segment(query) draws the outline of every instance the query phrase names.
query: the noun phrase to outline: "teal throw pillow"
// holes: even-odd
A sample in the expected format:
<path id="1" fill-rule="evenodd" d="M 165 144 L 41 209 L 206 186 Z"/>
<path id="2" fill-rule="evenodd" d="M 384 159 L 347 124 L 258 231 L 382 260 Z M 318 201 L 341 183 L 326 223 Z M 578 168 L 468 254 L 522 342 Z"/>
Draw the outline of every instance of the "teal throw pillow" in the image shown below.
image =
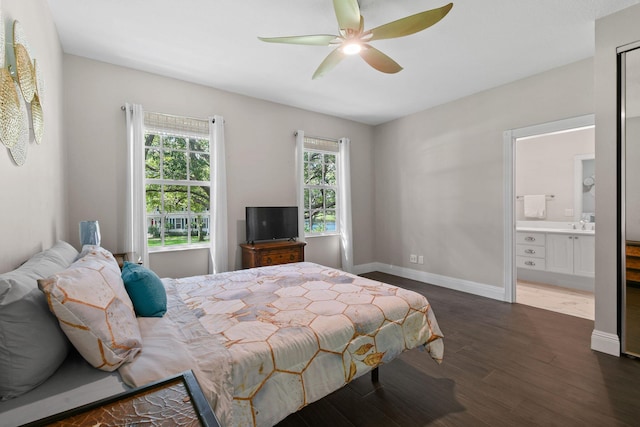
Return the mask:
<path id="1" fill-rule="evenodd" d="M 122 270 L 122 277 L 125 288 L 131 300 L 137 315 L 141 317 L 162 317 L 166 312 L 167 301 L 166 290 L 159 277 L 152 271 L 140 265 L 125 261 Z"/>

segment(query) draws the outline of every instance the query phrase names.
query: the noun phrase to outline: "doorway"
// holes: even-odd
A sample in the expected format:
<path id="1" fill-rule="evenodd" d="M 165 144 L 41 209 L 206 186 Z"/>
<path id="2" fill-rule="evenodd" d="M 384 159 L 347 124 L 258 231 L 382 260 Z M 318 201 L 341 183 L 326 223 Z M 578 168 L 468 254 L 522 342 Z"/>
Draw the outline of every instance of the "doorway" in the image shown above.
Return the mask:
<path id="1" fill-rule="evenodd" d="M 593 320 L 594 306 L 593 287 L 594 283 L 595 219 L 594 199 L 595 193 L 594 152 L 593 148 L 594 116 L 588 115 L 504 132 L 505 153 L 505 301 L 521 303 Z"/>

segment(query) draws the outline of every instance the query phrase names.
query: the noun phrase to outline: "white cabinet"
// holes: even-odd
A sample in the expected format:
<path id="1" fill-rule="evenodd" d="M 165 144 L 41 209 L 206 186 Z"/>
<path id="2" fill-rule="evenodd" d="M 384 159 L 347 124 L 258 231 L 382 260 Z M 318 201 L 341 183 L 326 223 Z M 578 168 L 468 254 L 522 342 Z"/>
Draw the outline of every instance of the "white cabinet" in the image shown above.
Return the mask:
<path id="1" fill-rule="evenodd" d="M 594 277 L 595 275 L 595 236 L 587 235 L 582 235 L 578 236 L 574 236 L 574 274 L 583 276 Z"/>
<path id="2" fill-rule="evenodd" d="M 516 263 L 517 267 L 590 277 L 594 277 L 595 267 L 595 235 L 552 233 L 540 233 L 516 232 Z"/>
<path id="3" fill-rule="evenodd" d="M 573 240 L 573 235 L 559 234 L 548 233 L 546 241 L 547 241 L 546 246 L 547 259 L 546 268 L 549 271 L 569 274 L 573 274 L 574 255 Z"/>

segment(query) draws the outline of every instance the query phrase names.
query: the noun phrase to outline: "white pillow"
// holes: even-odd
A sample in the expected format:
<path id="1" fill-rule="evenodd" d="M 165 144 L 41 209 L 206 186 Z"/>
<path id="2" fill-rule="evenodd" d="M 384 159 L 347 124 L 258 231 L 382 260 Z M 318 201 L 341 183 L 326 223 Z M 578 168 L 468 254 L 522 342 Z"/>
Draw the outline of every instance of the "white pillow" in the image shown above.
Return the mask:
<path id="1" fill-rule="evenodd" d="M 78 351 L 92 366 L 107 371 L 113 371 L 122 364 L 132 360 L 141 349 L 141 338 L 138 324 L 132 304 L 124 287 L 117 262 L 109 251 L 97 246 L 89 247 L 85 246 L 82 252 L 83 256 L 65 270 L 46 279 L 38 280 L 38 285 L 47 297 L 50 309 L 58 319 L 61 328 Z"/>

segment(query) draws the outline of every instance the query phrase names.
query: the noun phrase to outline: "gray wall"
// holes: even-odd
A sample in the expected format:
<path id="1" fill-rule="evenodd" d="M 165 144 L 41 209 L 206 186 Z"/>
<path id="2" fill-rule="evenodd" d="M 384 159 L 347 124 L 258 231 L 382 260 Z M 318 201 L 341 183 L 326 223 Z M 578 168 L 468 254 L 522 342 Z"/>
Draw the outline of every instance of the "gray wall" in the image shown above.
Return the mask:
<path id="1" fill-rule="evenodd" d="M 376 240 L 376 261 L 504 289 L 504 153 L 503 131 L 593 113 L 593 61 L 587 59 L 378 126 L 375 130 Z M 424 265 L 409 264 L 409 254 L 424 254 Z"/>
<path id="2" fill-rule="evenodd" d="M 616 48 L 640 40 L 640 4 L 596 21 L 595 81 L 596 85 L 596 173 L 599 189 L 596 193 L 597 238 L 596 243 L 595 310 L 595 330 L 613 337 L 617 335 L 617 222 L 616 196 L 617 162 L 617 111 L 616 86 L 617 82 L 616 67 Z M 606 335 L 602 339 L 608 340 Z"/>
<path id="3" fill-rule="evenodd" d="M 290 205 L 296 203 L 295 184 L 294 130 L 303 129 L 309 135 L 337 138 L 345 136 L 351 139 L 354 246 L 354 264 L 373 262 L 373 174 L 372 127 L 366 125 L 268 102 L 215 89 L 66 54 L 64 59 L 65 111 L 65 126 L 69 152 L 69 206 L 68 227 L 74 228 L 80 220 L 90 218 L 100 220 L 104 248 L 121 252 L 124 248 L 124 212 L 126 176 L 125 163 L 126 155 L 125 118 L 121 106 L 126 102 L 139 103 L 148 111 L 204 118 L 215 113 L 225 116 L 230 266 L 239 268 L 241 260 L 238 244 L 244 241 L 244 207 L 248 205 Z M 206 253 L 183 253 L 152 255 L 151 266 L 160 276 L 175 277 L 207 273 Z M 339 266 L 340 261 L 336 237 L 308 238 L 306 260 L 323 263 L 330 266 Z M 77 236 L 73 236 L 72 243 L 77 244 Z"/>
<path id="4" fill-rule="evenodd" d="M 11 270 L 27 259 L 34 253 L 47 248 L 60 239 L 67 239 L 67 210 L 65 145 L 63 141 L 62 117 L 63 113 L 63 85 L 62 80 L 63 56 L 58 37 L 46 0 L 5 0 L 0 4 L 5 25 L 6 49 L 12 49 L 13 20 L 18 20 L 23 27 L 33 55 L 37 60 L 38 67 L 42 74 L 46 90 L 42 103 L 45 131 L 41 145 L 37 145 L 31 135 L 26 165 L 18 167 L 13 161 L 8 150 L 0 143 L 0 222 L 2 226 L 2 239 L 0 243 L 0 272 Z"/>

